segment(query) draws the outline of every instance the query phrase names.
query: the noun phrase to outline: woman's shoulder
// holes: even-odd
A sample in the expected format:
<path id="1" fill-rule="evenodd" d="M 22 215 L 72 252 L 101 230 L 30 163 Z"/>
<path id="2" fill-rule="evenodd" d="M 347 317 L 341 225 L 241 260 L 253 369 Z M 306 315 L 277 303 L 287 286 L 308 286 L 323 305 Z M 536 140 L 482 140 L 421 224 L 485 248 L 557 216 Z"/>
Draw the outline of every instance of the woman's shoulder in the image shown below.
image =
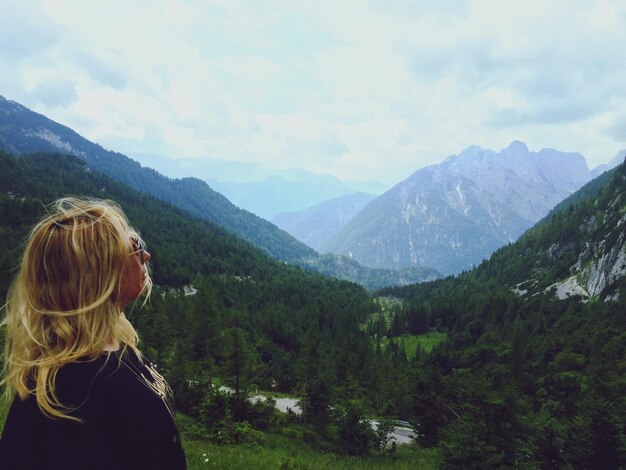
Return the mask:
<path id="1" fill-rule="evenodd" d="M 61 401 L 74 403 L 82 401 L 99 390 L 123 387 L 129 376 L 129 364 L 143 364 L 143 358 L 138 358 L 136 354 L 130 350 L 122 351 L 116 351 L 104 352 L 94 358 L 84 358 L 66 364 L 60 368 L 57 374 L 55 388 Z"/>
<path id="2" fill-rule="evenodd" d="M 72 362 L 67 363 L 59 368 L 56 379 L 57 383 L 62 382 L 70 382 L 68 383 L 78 382 L 100 380 L 105 376 L 113 374 L 118 367 L 119 362 L 118 357 L 116 352 L 104 352 L 95 357 L 84 357 Z"/>

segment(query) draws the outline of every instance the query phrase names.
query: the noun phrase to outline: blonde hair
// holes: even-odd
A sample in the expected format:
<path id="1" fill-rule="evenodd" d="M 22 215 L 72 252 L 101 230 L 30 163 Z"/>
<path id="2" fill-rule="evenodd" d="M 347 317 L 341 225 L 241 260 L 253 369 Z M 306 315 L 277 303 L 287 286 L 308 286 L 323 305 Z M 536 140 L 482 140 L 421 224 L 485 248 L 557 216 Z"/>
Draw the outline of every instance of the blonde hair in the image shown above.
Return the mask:
<path id="1" fill-rule="evenodd" d="M 68 197 L 55 202 L 50 213 L 33 228 L 26 245 L 19 271 L 9 290 L 5 307 L 6 315 L 2 323 L 6 328 L 3 381 L 7 400 L 17 393 L 22 400 L 33 394 L 41 411 L 48 416 L 80 421 L 68 414 L 73 409 L 61 403 L 55 391 L 55 382 L 58 371 L 66 364 L 78 361 L 94 361 L 108 345 L 117 341 L 124 350 L 130 348 L 140 357 L 137 347 L 138 335 L 116 301 L 120 293 L 122 273 L 136 248 L 131 239 L 140 235 L 131 228 L 123 211 L 113 201 Z M 149 297 L 152 283 L 145 264 L 146 274 L 142 293 Z"/>

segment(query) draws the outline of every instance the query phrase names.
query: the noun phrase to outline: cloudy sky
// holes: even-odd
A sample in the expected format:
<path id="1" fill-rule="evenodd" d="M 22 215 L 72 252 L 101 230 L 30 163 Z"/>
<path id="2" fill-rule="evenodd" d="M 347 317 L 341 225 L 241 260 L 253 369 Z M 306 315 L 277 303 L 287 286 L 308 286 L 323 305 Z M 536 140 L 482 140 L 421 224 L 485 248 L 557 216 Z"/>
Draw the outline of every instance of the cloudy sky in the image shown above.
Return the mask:
<path id="1" fill-rule="evenodd" d="M 499 151 L 514 139 L 525 141 L 532 151 L 547 147 L 584 154 L 591 167 L 609 161 L 626 143 L 626 1 L 470 1 L 452 0 L 426 1 L 236 1 L 0 1 L 0 93 L 70 127 L 91 140 L 122 153 L 141 153 L 170 158 L 224 159 L 261 162 L 275 168 L 302 168 L 339 177 L 394 181 L 473 144 Z"/>

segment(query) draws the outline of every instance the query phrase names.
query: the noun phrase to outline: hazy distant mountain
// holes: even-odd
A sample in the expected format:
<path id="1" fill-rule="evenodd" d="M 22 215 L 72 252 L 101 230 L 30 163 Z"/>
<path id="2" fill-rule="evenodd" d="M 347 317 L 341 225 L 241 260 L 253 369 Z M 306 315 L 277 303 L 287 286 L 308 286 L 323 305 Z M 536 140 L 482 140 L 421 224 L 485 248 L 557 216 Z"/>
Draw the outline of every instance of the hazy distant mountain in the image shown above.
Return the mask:
<path id="1" fill-rule="evenodd" d="M 352 180 L 344 182 L 330 175 L 318 174 L 302 169 L 279 169 L 269 168 L 257 162 L 231 161 L 220 159 L 197 159 L 189 158 L 169 159 L 138 153 L 130 154 L 143 164 L 156 169 L 172 178 L 181 178 L 192 175 L 205 181 L 214 189 L 224 195 L 237 206 L 270 221 L 277 213 L 300 211 L 333 198 L 364 190 L 379 195 L 392 185 L 372 180 L 364 181 Z"/>
<path id="2" fill-rule="evenodd" d="M 593 179 L 594 178 L 605 172 L 614 168 L 623 163 L 626 156 L 626 149 L 620 151 L 613 157 L 609 163 L 599 165 L 591 171 Z"/>
<path id="3" fill-rule="evenodd" d="M 361 192 L 348 195 L 332 199 L 302 211 L 281 213 L 275 216 L 271 221 L 278 226 L 309 246 L 317 250 L 323 243 L 336 234 L 366 205 L 377 196 Z"/>
<path id="4" fill-rule="evenodd" d="M 424 265 L 431 266 L 446 275 L 470 268 L 489 256 L 496 248 L 514 241 L 527 229 L 547 214 L 555 205 L 578 189 L 593 177 L 583 156 L 577 153 L 565 153 L 552 149 L 530 152 L 524 143 L 515 141 L 499 153 L 474 146 L 467 148 L 460 155 L 448 157 L 443 163 L 418 170 L 411 176 L 371 202 L 338 233 L 321 247 L 321 251 L 348 255 L 366 266 L 394 268 Z"/>
<path id="5" fill-rule="evenodd" d="M 371 194 L 379 195 L 383 193 L 392 187 L 395 183 L 373 180 L 347 180 L 342 180 L 342 182 L 351 189 L 356 192 L 363 192 Z"/>
<path id="6" fill-rule="evenodd" d="M 316 175 L 317 178 L 306 181 L 288 180 L 279 176 L 274 176 L 261 181 L 249 182 L 229 182 L 209 181 L 212 187 L 224 195 L 236 205 L 270 221 L 278 213 L 302 210 L 329 199 L 352 193 L 353 191 L 336 178 L 326 175 Z"/>
<path id="7" fill-rule="evenodd" d="M 277 176 L 289 181 L 314 182 L 320 180 L 331 179 L 337 181 L 333 176 L 325 174 L 317 174 L 307 170 L 297 168 L 285 169 L 280 169 L 268 167 L 261 163 L 253 161 L 228 160 L 217 158 L 191 158 L 187 157 L 175 158 L 169 158 L 138 152 L 133 152 L 128 155 L 146 166 L 152 167 L 170 178 L 180 178 L 192 174 L 196 177 L 208 181 L 231 182 L 256 182 Z"/>

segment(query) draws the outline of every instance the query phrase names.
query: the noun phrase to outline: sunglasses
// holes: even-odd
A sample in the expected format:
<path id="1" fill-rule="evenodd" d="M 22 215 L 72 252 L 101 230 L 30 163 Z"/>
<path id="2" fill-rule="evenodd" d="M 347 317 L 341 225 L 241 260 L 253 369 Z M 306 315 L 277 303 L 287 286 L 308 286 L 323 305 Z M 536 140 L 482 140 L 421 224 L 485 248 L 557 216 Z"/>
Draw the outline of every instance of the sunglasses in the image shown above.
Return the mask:
<path id="1" fill-rule="evenodd" d="M 131 237 L 131 240 L 134 245 L 134 249 L 133 253 L 135 253 L 139 252 L 140 254 L 140 259 L 142 264 L 146 263 L 145 262 L 145 258 L 146 246 L 144 242 L 140 239 L 136 237 Z"/>

